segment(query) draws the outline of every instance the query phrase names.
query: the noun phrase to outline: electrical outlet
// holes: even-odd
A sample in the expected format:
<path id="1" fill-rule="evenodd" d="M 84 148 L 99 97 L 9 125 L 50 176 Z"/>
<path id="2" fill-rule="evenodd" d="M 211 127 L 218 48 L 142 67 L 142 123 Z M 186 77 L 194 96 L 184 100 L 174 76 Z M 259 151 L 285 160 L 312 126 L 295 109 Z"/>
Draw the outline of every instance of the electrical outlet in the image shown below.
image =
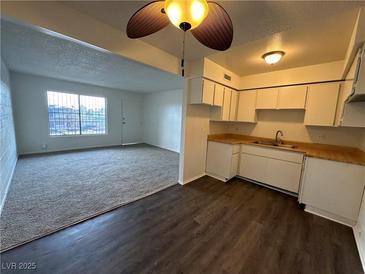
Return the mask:
<path id="1" fill-rule="evenodd" d="M 42 147 L 43 150 L 47 150 L 48 146 L 47 144 L 43 144 Z"/>

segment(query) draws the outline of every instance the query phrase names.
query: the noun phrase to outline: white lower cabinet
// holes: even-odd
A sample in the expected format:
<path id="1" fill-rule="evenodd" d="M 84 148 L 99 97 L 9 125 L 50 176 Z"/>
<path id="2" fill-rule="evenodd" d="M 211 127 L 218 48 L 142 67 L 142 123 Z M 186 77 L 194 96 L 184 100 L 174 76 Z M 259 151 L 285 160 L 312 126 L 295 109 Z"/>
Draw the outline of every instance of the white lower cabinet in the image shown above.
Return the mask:
<path id="1" fill-rule="evenodd" d="M 241 151 L 239 169 L 239 175 L 243 177 L 257 181 L 277 188 L 295 193 L 299 193 L 299 186 L 301 177 L 303 157 L 302 153 L 281 150 L 255 146 L 249 145 L 241 145 Z"/>
<path id="2" fill-rule="evenodd" d="M 350 225 L 356 224 L 363 194 L 365 182 L 365 167 L 363 166 L 346 163 L 319 159 L 307 157 L 302 181 L 301 192 L 298 200 L 306 205 L 306 210 L 325 217 Z"/>
<path id="3" fill-rule="evenodd" d="M 209 141 L 207 150 L 206 171 L 207 174 L 212 176 L 223 181 L 227 181 L 237 175 L 239 160 L 240 145 L 234 145 L 217 142 Z"/>

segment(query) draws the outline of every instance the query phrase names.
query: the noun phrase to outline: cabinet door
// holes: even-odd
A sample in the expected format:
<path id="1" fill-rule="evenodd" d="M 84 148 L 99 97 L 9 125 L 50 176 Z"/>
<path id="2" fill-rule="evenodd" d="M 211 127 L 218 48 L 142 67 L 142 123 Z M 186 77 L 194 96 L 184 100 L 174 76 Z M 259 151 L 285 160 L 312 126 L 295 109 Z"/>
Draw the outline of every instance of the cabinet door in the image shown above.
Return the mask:
<path id="1" fill-rule="evenodd" d="M 290 162 L 254 155 L 243 153 L 241 153 L 239 175 L 244 177 L 276 187 L 285 190 L 296 193 L 298 193 L 301 174 L 302 165 L 297 163 Z"/>
<path id="2" fill-rule="evenodd" d="M 231 98 L 230 109 L 229 120 L 232 121 L 236 121 L 237 115 L 238 97 L 238 92 L 233 90 L 232 89 Z"/>
<path id="3" fill-rule="evenodd" d="M 251 179 L 259 182 L 263 182 L 266 181 L 267 174 L 268 170 L 268 158 L 258 156 L 244 153 L 241 153 L 239 167 L 239 175 L 243 177 Z"/>
<path id="4" fill-rule="evenodd" d="M 251 90 L 253 91 L 243 91 L 239 92 L 239 100 L 237 112 L 237 121 L 246 122 L 256 122 L 256 100 L 257 94 L 256 90 Z"/>
<path id="5" fill-rule="evenodd" d="M 306 85 L 304 86 L 292 86 L 279 88 L 278 103 L 277 109 L 304 109 L 305 107 L 306 97 L 307 91 L 307 87 Z"/>
<path id="6" fill-rule="evenodd" d="M 236 176 L 238 172 L 239 160 L 239 158 L 240 154 L 238 153 L 234 154 L 233 154 L 231 159 L 231 163 L 230 178 L 232 178 Z"/>
<path id="7" fill-rule="evenodd" d="M 305 167 L 300 198 L 301 202 L 314 208 L 334 214 L 355 222 L 357 219 L 364 189 L 365 177 L 365 167 L 351 164 L 325 160 L 307 157 Z"/>
<path id="8" fill-rule="evenodd" d="M 216 142 L 209 141 L 208 144 L 207 151 L 206 168 L 206 172 L 224 180 L 227 180 L 231 178 L 232 169 L 231 165 L 232 153 L 232 145 Z"/>
<path id="9" fill-rule="evenodd" d="M 214 96 L 214 82 L 204 79 L 203 80 L 202 98 L 202 103 L 205 104 L 211 105 L 213 104 Z"/>
<path id="10" fill-rule="evenodd" d="M 265 183 L 276 187 L 282 189 L 287 190 L 291 192 L 298 193 L 299 191 L 299 187 L 301 176 L 302 169 L 302 165 L 297 163 L 290 162 L 273 159 L 268 159 L 268 171 Z"/>
<path id="11" fill-rule="evenodd" d="M 307 95 L 307 99 L 305 115 L 304 123 L 305 125 L 326 126 L 333 126 L 335 118 L 338 96 L 340 85 L 339 83 L 328 83 L 322 84 L 309 85 Z"/>
<path id="12" fill-rule="evenodd" d="M 224 97 L 222 111 L 222 120 L 225 121 L 229 121 L 230 110 L 231 102 L 231 96 L 232 92 L 231 89 L 227 88 L 224 88 Z"/>
<path id="13" fill-rule="evenodd" d="M 213 105 L 216 106 L 222 106 L 223 104 L 224 90 L 224 86 L 221 85 L 216 83 L 215 85 L 214 96 L 214 100 Z"/>
<path id="14" fill-rule="evenodd" d="M 261 89 L 257 91 L 257 98 L 256 109 L 276 109 L 277 107 L 278 92 L 278 88 L 269 88 L 267 89 Z"/>

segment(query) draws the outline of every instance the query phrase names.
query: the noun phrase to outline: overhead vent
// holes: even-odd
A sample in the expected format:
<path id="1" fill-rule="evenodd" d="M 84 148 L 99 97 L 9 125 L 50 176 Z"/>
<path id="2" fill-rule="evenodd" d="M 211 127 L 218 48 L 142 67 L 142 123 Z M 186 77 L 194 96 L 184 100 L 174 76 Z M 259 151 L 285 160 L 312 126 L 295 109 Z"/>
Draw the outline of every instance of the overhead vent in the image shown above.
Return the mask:
<path id="1" fill-rule="evenodd" d="M 230 81 L 231 81 L 231 76 L 226 74 L 224 74 L 224 79 Z"/>

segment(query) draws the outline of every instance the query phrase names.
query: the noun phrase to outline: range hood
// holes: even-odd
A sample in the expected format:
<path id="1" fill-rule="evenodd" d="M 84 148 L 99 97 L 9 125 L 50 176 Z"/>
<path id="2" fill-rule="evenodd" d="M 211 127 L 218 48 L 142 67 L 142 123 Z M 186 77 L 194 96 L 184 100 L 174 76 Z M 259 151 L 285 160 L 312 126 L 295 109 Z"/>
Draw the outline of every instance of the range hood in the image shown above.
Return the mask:
<path id="1" fill-rule="evenodd" d="M 346 101 L 347 103 L 356 102 L 365 102 L 365 45 L 363 45 L 356 56 L 354 61 L 356 65 L 356 68 L 351 92 Z"/>

